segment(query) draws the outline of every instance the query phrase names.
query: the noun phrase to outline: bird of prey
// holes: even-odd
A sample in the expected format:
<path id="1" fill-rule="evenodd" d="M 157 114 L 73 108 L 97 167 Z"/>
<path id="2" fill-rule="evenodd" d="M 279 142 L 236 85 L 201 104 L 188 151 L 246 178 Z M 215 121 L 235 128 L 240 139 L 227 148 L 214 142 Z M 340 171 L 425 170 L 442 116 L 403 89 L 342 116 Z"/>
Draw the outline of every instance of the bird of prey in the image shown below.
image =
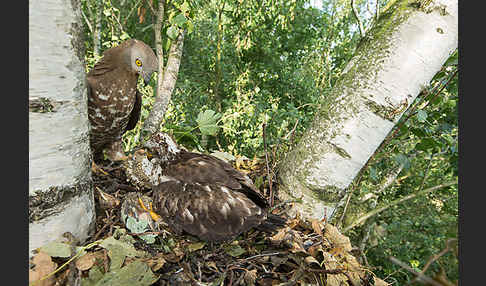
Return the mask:
<path id="1" fill-rule="evenodd" d="M 156 55 L 150 47 L 141 41 L 135 39 L 131 39 L 105 51 L 101 60 L 97 62 L 87 75 L 88 103 L 88 115 L 91 126 L 90 137 L 90 144 L 95 162 L 102 159 L 104 149 L 108 149 L 108 156 L 112 160 L 119 160 L 125 157 L 122 149 L 121 138 L 125 132 L 134 128 L 140 117 L 142 102 L 141 94 L 137 89 L 138 76 L 142 76 L 145 84 L 149 83 L 152 73 L 157 70 L 158 62 Z"/>
<path id="2" fill-rule="evenodd" d="M 178 234 L 185 232 L 198 237 L 203 240 L 213 242 L 219 242 L 231 240 L 241 233 L 253 228 L 269 232 L 285 224 L 284 218 L 268 213 L 269 204 L 253 184 L 250 178 L 234 168 L 228 163 L 214 156 L 186 151 L 178 146 L 168 134 L 160 132 L 153 135 L 151 139 L 145 144 L 147 151 L 137 152 L 125 163 L 133 169 L 140 168 L 127 173 L 129 180 L 143 180 L 151 175 L 152 187 L 153 210 L 172 231 Z M 133 179 L 135 175 L 142 172 L 146 173 Z M 149 176 L 146 171 L 152 172 Z"/>

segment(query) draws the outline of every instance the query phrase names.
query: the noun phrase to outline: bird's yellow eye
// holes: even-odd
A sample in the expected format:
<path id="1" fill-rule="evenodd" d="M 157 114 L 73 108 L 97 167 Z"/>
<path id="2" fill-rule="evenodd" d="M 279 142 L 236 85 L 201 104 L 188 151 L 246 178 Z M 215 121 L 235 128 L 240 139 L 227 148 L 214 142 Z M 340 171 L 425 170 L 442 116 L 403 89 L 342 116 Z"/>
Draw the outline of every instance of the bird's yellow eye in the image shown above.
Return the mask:
<path id="1" fill-rule="evenodd" d="M 141 67 L 142 66 L 142 62 L 138 59 L 137 58 L 135 62 L 138 67 Z"/>

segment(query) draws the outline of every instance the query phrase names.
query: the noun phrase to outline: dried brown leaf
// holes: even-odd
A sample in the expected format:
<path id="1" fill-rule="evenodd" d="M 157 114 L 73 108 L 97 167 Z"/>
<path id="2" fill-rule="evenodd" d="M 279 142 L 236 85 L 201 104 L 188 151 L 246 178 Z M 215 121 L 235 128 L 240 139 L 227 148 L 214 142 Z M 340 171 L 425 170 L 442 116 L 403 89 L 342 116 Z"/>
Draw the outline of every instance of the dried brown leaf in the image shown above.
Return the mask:
<path id="1" fill-rule="evenodd" d="M 215 262 L 213 261 L 208 261 L 210 262 L 206 262 L 206 266 L 211 269 L 216 270 L 214 271 L 219 272 L 219 269 L 217 267 Z"/>
<path id="2" fill-rule="evenodd" d="M 336 246 L 342 247 L 345 251 L 351 251 L 352 247 L 350 241 L 350 239 L 346 236 L 340 233 L 338 229 L 332 225 L 328 223 L 327 223 L 324 228 L 324 236 L 331 241 L 331 245 Z"/>
<path id="3" fill-rule="evenodd" d="M 114 196 L 102 191 L 102 190 L 97 187 L 96 186 L 98 200 L 100 205 L 101 209 L 110 209 L 115 207 L 119 205 L 121 201 Z"/>
<path id="4" fill-rule="evenodd" d="M 160 269 L 165 265 L 166 261 L 164 258 L 164 257 L 163 253 L 158 253 L 157 255 L 150 258 L 147 262 L 147 263 L 154 273 Z"/>
<path id="5" fill-rule="evenodd" d="M 97 258 L 99 259 L 103 259 L 104 255 L 101 251 L 97 251 L 99 252 L 93 252 L 87 253 L 84 255 L 75 260 L 75 265 L 80 271 L 84 271 L 90 269 L 95 263 Z"/>
<path id="6" fill-rule="evenodd" d="M 144 21 L 146 12 L 146 8 L 142 7 L 140 7 L 138 8 L 139 24 L 142 24 Z"/>
<path id="7" fill-rule="evenodd" d="M 279 245 L 282 241 L 284 238 L 286 234 L 289 230 L 291 228 L 287 227 L 284 227 L 286 228 L 281 228 L 276 234 L 270 237 L 270 240 L 272 244 Z"/>
<path id="8" fill-rule="evenodd" d="M 246 271 L 244 275 L 244 279 L 246 283 L 246 285 L 255 285 L 255 283 L 257 276 L 257 269 L 252 269 L 254 270 Z"/>
<path id="9" fill-rule="evenodd" d="M 293 241 L 292 244 L 292 248 L 289 250 L 293 253 L 307 253 L 307 252 L 298 241 Z"/>
<path id="10" fill-rule="evenodd" d="M 170 252 L 164 255 L 164 259 L 172 263 L 178 263 L 184 256 L 186 254 L 177 247 Z"/>
<path id="11" fill-rule="evenodd" d="M 374 286 L 387 286 L 392 285 L 379 278 L 375 276 L 374 279 Z"/>
<path id="12" fill-rule="evenodd" d="M 339 257 L 343 257 L 345 255 L 344 248 L 342 247 L 335 247 L 331 249 L 328 252 L 334 256 Z"/>
<path id="13" fill-rule="evenodd" d="M 29 286 L 31 282 L 38 281 L 32 285 L 39 286 L 50 286 L 55 284 L 55 279 L 54 275 L 46 279 L 39 281 L 41 279 L 56 270 L 57 264 L 53 262 L 50 256 L 43 251 L 39 251 L 32 259 L 32 264 L 34 264 L 34 268 L 29 270 Z"/>
<path id="14" fill-rule="evenodd" d="M 307 256 L 304 260 L 305 264 L 311 266 L 309 265 L 314 264 L 315 267 L 320 267 L 320 263 L 312 256 Z"/>
<path id="15" fill-rule="evenodd" d="M 319 252 L 323 252 L 322 245 L 318 244 L 319 245 L 314 245 L 310 247 L 309 248 L 308 250 L 309 254 L 313 256 L 313 257 L 317 257 L 319 253 Z"/>
<path id="16" fill-rule="evenodd" d="M 315 233 L 321 235 L 319 236 L 323 237 L 323 234 L 321 228 L 321 222 L 319 220 L 313 219 L 311 223 L 312 225 L 312 227 Z"/>

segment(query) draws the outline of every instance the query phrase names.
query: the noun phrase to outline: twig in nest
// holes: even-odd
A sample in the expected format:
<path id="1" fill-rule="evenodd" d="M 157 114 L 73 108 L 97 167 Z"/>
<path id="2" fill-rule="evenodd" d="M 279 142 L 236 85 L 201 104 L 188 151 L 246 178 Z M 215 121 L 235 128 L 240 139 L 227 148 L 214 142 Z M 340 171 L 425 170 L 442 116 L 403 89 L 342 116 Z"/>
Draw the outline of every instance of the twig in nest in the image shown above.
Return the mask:
<path id="1" fill-rule="evenodd" d="M 286 254 L 282 252 L 275 252 L 273 253 L 267 253 L 255 255 L 247 258 L 242 259 L 240 262 L 247 261 L 255 258 L 268 256 L 272 256 L 282 254 Z"/>

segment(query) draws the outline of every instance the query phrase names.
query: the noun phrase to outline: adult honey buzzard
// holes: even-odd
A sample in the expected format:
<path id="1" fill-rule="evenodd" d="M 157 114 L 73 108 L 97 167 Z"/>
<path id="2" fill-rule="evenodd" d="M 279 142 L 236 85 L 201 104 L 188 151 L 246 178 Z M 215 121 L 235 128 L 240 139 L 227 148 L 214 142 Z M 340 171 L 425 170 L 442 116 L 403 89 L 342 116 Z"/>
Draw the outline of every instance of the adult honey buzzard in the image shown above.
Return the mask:
<path id="1" fill-rule="evenodd" d="M 268 213 L 269 205 L 266 198 L 261 195 L 248 176 L 235 169 L 228 163 L 214 156 L 186 151 L 178 146 L 168 134 L 160 132 L 153 135 L 145 145 L 148 152 L 138 151 L 125 163 L 131 171 L 127 173 L 128 179 L 134 181 L 151 180 L 152 189 L 153 209 L 169 227 L 173 231 L 178 234 L 185 232 L 207 241 L 218 242 L 231 240 L 241 233 L 253 228 L 271 232 L 285 223 L 284 218 Z"/>
<path id="2" fill-rule="evenodd" d="M 153 72 L 157 70 L 158 64 L 157 57 L 151 48 L 140 40 L 131 39 L 105 51 L 101 60 L 94 65 L 87 75 L 88 97 L 88 115 L 91 126 L 90 139 L 90 145 L 96 162 L 103 158 L 103 150 L 108 148 L 108 156 L 112 160 L 119 160 L 125 157 L 122 149 L 121 138 L 125 132 L 134 128 L 140 117 L 142 102 L 141 94 L 137 89 L 138 75 L 142 76 L 146 85 L 149 81 Z"/>

